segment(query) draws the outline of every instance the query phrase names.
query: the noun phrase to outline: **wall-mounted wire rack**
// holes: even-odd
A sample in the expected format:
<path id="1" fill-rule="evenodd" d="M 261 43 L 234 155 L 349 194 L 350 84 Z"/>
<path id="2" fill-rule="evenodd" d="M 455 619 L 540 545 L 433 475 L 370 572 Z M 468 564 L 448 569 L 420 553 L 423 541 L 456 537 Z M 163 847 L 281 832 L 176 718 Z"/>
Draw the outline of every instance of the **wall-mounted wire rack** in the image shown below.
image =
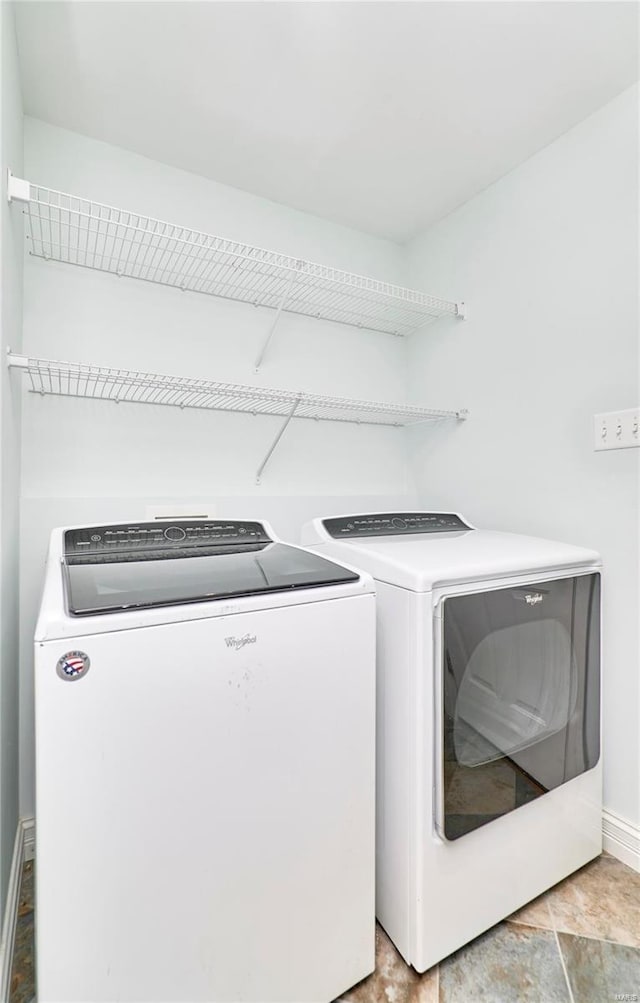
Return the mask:
<path id="1" fill-rule="evenodd" d="M 40 359 L 8 353 L 8 367 L 22 370 L 29 382 L 29 389 L 38 394 L 89 398 L 123 402 L 279 416 L 285 419 L 257 473 L 257 483 L 292 417 L 373 425 L 404 426 L 442 419 L 465 419 L 467 411 L 440 410 L 408 405 L 324 396 L 311 393 L 226 383 L 202 379 L 154 374 L 93 365 Z"/>
<path id="2" fill-rule="evenodd" d="M 259 368 L 282 311 L 300 314 L 395 335 L 404 336 L 444 316 L 465 317 L 464 304 L 436 298 L 425 293 L 202 232 L 37 185 L 8 174 L 8 200 L 23 203 L 30 251 L 33 255 L 187 290 L 273 308 L 277 312 L 255 364 Z"/>

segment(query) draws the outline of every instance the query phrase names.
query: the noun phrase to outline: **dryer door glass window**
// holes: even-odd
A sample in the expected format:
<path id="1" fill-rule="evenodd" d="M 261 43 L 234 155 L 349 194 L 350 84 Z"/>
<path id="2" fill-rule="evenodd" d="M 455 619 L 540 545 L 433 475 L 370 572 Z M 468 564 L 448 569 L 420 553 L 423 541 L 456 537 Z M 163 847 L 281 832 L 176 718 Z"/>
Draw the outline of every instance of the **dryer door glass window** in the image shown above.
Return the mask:
<path id="1" fill-rule="evenodd" d="M 594 574 L 444 599 L 443 605 L 441 794 L 438 827 L 445 838 L 451 841 L 525 804 L 595 766 L 599 758 L 600 678 L 600 579 Z"/>

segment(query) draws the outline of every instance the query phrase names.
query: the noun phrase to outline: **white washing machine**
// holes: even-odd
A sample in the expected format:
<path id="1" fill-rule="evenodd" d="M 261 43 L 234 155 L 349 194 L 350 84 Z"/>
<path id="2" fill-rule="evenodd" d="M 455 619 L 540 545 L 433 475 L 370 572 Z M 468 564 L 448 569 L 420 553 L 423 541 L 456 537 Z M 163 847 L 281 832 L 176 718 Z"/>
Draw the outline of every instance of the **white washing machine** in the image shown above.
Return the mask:
<path id="1" fill-rule="evenodd" d="M 371 577 L 277 540 L 268 526 L 257 522 L 189 521 L 163 527 L 156 522 L 54 530 L 35 642 L 37 824 L 36 891 L 38 1003 L 197 1003 L 328 1003 L 374 969 L 375 596 Z"/>
<path id="2" fill-rule="evenodd" d="M 600 686 L 600 558 L 592 551 L 525 536 L 477 530 L 458 514 L 405 512 L 318 519 L 304 527 L 302 541 L 322 555 L 345 561 L 371 574 L 376 581 L 378 617 L 377 822 L 377 871 L 376 910 L 378 918 L 407 961 L 421 973 L 601 853 Z"/>

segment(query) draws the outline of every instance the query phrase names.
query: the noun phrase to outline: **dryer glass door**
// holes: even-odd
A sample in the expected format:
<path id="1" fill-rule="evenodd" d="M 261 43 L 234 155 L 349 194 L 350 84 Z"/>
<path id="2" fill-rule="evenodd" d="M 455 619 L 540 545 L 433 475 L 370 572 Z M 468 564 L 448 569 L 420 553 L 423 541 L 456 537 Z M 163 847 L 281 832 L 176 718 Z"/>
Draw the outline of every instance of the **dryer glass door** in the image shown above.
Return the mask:
<path id="1" fill-rule="evenodd" d="M 448 598 L 443 601 L 441 798 L 438 828 L 445 839 L 453 840 L 536 798 L 595 766 L 599 757 L 600 681 L 600 575 L 593 574 Z"/>

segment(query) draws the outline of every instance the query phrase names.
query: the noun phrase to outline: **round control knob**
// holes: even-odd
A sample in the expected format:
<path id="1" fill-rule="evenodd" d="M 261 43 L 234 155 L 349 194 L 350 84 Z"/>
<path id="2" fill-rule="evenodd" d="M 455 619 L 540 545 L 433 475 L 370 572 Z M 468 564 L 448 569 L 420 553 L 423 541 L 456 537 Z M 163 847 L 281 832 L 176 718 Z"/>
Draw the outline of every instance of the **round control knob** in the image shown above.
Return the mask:
<path id="1" fill-rule="evenodd" d="M 186 535 L 185 531 L 181 528 L 176 526 L 171 526 L 164 530 L 164 536 L 168 541 L 179 542 L 185 539 Z"/>
<path id="2" fill-rule="evenodd" d="M 397 529 L 402 529 L 406 528 L 406 522 L 402 519 L 397 517 L 392 519 L 392 526 Z"/>

